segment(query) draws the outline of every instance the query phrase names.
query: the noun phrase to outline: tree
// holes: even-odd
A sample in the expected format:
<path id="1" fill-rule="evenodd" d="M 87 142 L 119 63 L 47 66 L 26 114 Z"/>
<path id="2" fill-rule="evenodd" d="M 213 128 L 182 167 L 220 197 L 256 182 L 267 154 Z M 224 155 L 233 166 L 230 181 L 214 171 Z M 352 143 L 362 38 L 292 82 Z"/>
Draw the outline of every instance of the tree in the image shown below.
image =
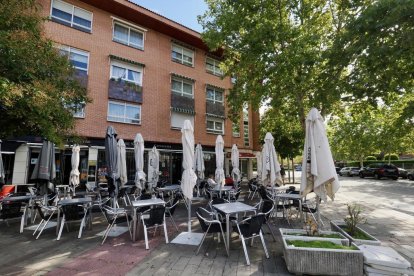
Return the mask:
<path id="1" fill-rule="evenodd" d="M 375 105 L 382 102 L 390 105 L 395 99 L 395 94 L 404 95 L 414 94 L 414 0 L 380 0 L 362 10 L 359 16 L 349 22 L 337 36 L 330 52 L 329 60 L 331 69 L 335 71 L 334 75 L 338 75 L 341 83 L 340 87 L 342 92 L 351 96 L 351 100 L 360 99 L 366 99 Z M 414 120 L 414 103 L 412 100 L 401 115 L 406 119 Z"/>
<path id="2" fill-rule="evenodd" d="M 74 77 L 74 70 L 70 64 L 67 57 L 60 54 L 51 41 L 45 38 L 42 29 L 43 20 L 38 12 L 39 7 L 34 0 L 6 0 L 0 2 L 0 127 L 0 137 L 7 138 L 23 135 L 35 135 L 44 137 L 56 143 L 62 143 L 66 136 L 73 135 L 74 119 L 70 108 L 89 101 L 86 94 L 86 90 Z"/>
<path id="3" fill-rule="evenodd" d="M 328 66 L 328 51 L 332 45 L 336 36 L 353 17 L 359 13 L 368 1 L 353 1 L 351 5 L 348 1 L 304 0 L 241 0 L 235 1 L 219 0 L 206 0 L 209 10 L 198 19 L 204 29 L 202 37 L 211 49 L 223 48 L 225 58 L 221 68 L 229 75 L 235 75 L 236 82 L 230 93 L 228 99 L 232 111 L 230 115 L 236 117 L 244 102 L 249 102 L 256 108 L 265 101 L 270 100 L 271 107 L 278 108 L 281 104 L 289 106 L 288 113 L 284 114 L 291 121 L 298 118 L 304 130 L 306 113 L 312 107 L 317 107 L 323 115 L 328 115 L 340 100 L 340 90 L 335 81 L 343 71 L 337 71 L 338 76 L 332 74 Z"/>

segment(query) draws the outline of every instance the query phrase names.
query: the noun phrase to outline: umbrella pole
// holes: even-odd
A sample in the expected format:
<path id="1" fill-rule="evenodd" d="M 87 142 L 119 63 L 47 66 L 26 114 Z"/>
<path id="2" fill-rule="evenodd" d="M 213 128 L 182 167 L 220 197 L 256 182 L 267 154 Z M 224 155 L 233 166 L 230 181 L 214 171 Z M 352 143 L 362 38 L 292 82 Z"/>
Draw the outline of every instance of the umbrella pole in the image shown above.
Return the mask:
<path id="1" fill-rule="evenodd" d="M 188 232 L 191 233 L 191 199 L 188 198 Z"/>
<path id="2" fill-rule="evenodd" d="M 317 194 L 316 198 L 316 202 L 317 218 L 317 222 L 318 228 L 319 228 L 321 224 L 320 221 L 321 223 L 320 212 L 320 207 L 319 209 L 320 205 L 319 207 L 320 203 L 320 198 Z"/>

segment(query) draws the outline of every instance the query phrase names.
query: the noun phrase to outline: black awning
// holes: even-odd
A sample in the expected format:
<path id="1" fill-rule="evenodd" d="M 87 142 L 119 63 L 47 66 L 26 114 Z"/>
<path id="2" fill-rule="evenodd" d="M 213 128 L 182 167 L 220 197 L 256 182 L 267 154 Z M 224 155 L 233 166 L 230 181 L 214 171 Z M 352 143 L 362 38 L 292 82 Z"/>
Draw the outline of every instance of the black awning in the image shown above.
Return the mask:
<path id="1" fill-rule="evenodd" d="M 12 141 L 2 140 L 1 147 L 1 152 L 4 153 L 15 153 L 16 149 L 22 144 L 25 142 L 21 141 Z"/>

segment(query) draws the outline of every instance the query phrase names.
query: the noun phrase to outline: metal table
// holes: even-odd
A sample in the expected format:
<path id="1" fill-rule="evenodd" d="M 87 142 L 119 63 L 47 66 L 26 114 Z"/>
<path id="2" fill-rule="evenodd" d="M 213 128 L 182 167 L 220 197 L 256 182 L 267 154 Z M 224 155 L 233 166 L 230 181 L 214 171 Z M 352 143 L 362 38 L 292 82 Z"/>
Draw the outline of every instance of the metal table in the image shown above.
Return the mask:
<path id="1" fill-rule="evenodd" d="M 151 206 L 156 205 L 161 205 L 165 206 L 166 202 L 163 200 L 159 198 L 150 198 L 152 199 L 140 200 L 132 201 L 131 204 L 133 216 L 133 241 L 136 241 L 137 218 L 137 209 L 141 207 Z"/>
<path id="2" fill-rule="evenodd" d="M 32 219 L 34 215 L 33 208 L 33 201 L 37 199 L 41 199 L 44 197 L 41 197 L 33 195 L 26 195 L 24 196 L 10 196 L 3 198 L 2 202 L 3 201 L 16 202 L 22 202 L 26 203 L 24 207 L 23 223 L 21 225 L 20 229 L 20 233 L 24 232 L 23 231 L 23 227 L 26 226 L 27 226 L 27 217 L 28 209 L 31 208 L 31 213 Z"/>
<path id="3" fill-rule="evenodd" d="M 56 231 L 58 235 L 60 224 L 60 208 L 61 206 L 74 205 L 82 205 L 84 206 L 91 205 L 92 201 L 92 198 L 88 197 L 86 197 L 84 198 L 63 199 L 57 202 L 58 209 L 57 224 L 57 226 Z M 89 220 L 89 226 L 91 229 L 92 224 L 91 217 L 91 212 L 89 212 L 90 219 Z"/>
<path id="4" fill-rule="evenodd" d="M 303 216 L 302 211 L 302 203 L 303 199 L 302 195 L 298 194 L 280 193 L 279 193 L 275 195 L 276 204 L 279 199 L 284 200 L 298 200 L 299 202 L 299 212 L 300 218 L 301 220 Z"/>
<path id="5" fill-rule="evenodd" d="M 256 212 L 256 208 L 252 206 L 239 202 L 232 202 L 230 203 L 226 203 L 213 205 L 213 208 L 223 213 L 225 213 L 226 217 L 226 231 L 227 249 L 227 253 L 229 257 L 230 241 L 230 223 L 229 219 L 231 214 L 235 214 L 237 213 L 253 211 Z"/>

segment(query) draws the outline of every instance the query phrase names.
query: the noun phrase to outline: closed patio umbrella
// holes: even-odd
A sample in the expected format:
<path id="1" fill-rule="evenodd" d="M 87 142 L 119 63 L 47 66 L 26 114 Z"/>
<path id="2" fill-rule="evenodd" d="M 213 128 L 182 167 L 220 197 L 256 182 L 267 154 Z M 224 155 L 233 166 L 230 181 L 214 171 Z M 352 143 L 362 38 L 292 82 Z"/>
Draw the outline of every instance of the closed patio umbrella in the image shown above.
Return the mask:
<path id="1" fill-rule="evenodd" d="M 222 186 L 223 186 L 225 178 L 224 171 L 224 151 L 223 153 L 224 147 L 224 141 L 221 135 L 218 135 L 216 139 L 215 149 L 216 159 L 215 182 L 216 181 L 220 186 L 220 190 Z"/>
<path id="2" fill-rule="evenodd" d="M 0 139 L 0 191 L 2 187 L 5 183 L 5 173 L 3 165 L 1 150 L 1 146 L 2 142 Z"/>
<path id="3" fill-rule="evenodd" d="M 126 156 L 126 147 L 123 139 L 119 139 L 118 142 L 117 147 L 118 151 L 117 156 L 117 161 L 119 176 L 121 187 L 125 187 L 123 186 L 128 182 L 127 175 Z"/>
<path id="4" fill-rule="evenodd" d="M 232 170 L 232 176 L 233 180 L 237 183 L 241 180 L 241 173 L 239 169 L 239 151 L 236 144 L 233 144 L 231 154 L 231 161 L 233 169 Z"/>
<path id="5" fill-rule="evenodd" d="M 159 177 L 159 161 L 160 157 L 159 156 L 159 152 L 156 147 L 157 146 L 153 146 L 153 147 L 149 153 L 148 158 L 149 162 L 148 163 L 148 171 L 149 183 L 150 181 L 152 187 L 150 188 L 154 188 L 157 184 Z"/>
<path id="6" fill-rule="evenodd" d="M 72 148 L 71 165 L 71 169 L 69 181 L 69 186 L 73 193 L 74 196 L 75 194 L 75 190 L 76 188 L 79 184 L 80 183 L 79 178 L 80 173 L 78 168 L 80 159 L 80 149 L 79 145 L 74 145 Z"/>
<path id="7" fill-rule="evenodd" d="M 112 126 L 108 126 L 106 133 L 105 142 L 105 146 L 106 162 L 108 174 L 108 191 L 110 195 L 113 199 L 115 204 L 115 198 L 118 194 L 118 188 L 119 190 L 118 183 L 119 179 L 118 166 L 118 161 L 117 157 L 118 153 L 117 144 L 116 138 L 117 134 L 115 130 Z"/>
<path id="8" fill-rule="evenodd" d="M 141 191 L 146 187 L 144 186 L 146 179 L 146 175 L 143 170 L 144 164 L 144 140 L 141 134 L 137 133 L 135 138 L 134 141 L 134 146 L 135 166 L 136 166 L 135 183 L 136 187 L 140 189 Z"/>
<path id="9" fill-rule="evenodd" d="M 188 232 L 183 232 L 178 235 L 171 243 L 185 244 L 198 245 L 201 241 L 203 234 L 201 233 L 195 233 L 191 232 L 191 201 L 193 197 L 193 190 L 197 180 L 197 177 L 193 169 L 194 163 L 194 138 L 193 127 L 189 120 L 185 120 L 183 127 L 181 130 L 182 134 L 183 158 L 182 164 L 183 170 L 181 181 L 181 188 L 184 195 L 188 200 Z"/>
<path id="10" fill-rule="evenodd" d="M 264 184 L 269 184 L 273 187 L 275 184 L 282 185 L 283 183 L 282 178 L 280 172 L 280 165 L 277 159 L 276 151 L 273 143 L 274 139 L 272 135 L 268 132 L 265 137 L 265 142 L 263 146 L 262 153 L 262 173 L 261 171 L 262 176 L 261 178 Z"/>
<path id="11" fill-rule="evenodd" d="M 201 144 L 197 144 L 196 148 L 195 149 L 194 166 L 194 170 L 197 176 L 197 196 L 199 196 L 199 190 L 200 180 L 201 182 L 204 178 L 205 165 L 204 164 L 204 155 Z"/>
<path id="12" fill-rule="evenodd" d="M 303 155 L 302 169 L 301 188 L 300 186 L 301 195 L 304 196 L 313 191 L 320 198 L 325 201 L 329 198 L 333 199 L 340 186 L 335 168 L 323 120 L 319 112 L 316 108 L 312 108 L 309 113 L 306 119 L 306 134 Z M 319 203 L 319 199 L 317 199 L 317 204 Z M 318 214 L 318 220 L 320 220 Z"/>
<path id="13" fill-rule="evenodd" d="M 38 159 L 31 177 L 31 179 L 36 180 L 40 180 L 37 186 L 39 194 L 43 195 L 47 195 L 48 189 L 54 192 L 54 186 L 52 182 L 56 177 L 55 152 L 55 148 L 53 143 L 44 139 L 42 146 Z"/>

